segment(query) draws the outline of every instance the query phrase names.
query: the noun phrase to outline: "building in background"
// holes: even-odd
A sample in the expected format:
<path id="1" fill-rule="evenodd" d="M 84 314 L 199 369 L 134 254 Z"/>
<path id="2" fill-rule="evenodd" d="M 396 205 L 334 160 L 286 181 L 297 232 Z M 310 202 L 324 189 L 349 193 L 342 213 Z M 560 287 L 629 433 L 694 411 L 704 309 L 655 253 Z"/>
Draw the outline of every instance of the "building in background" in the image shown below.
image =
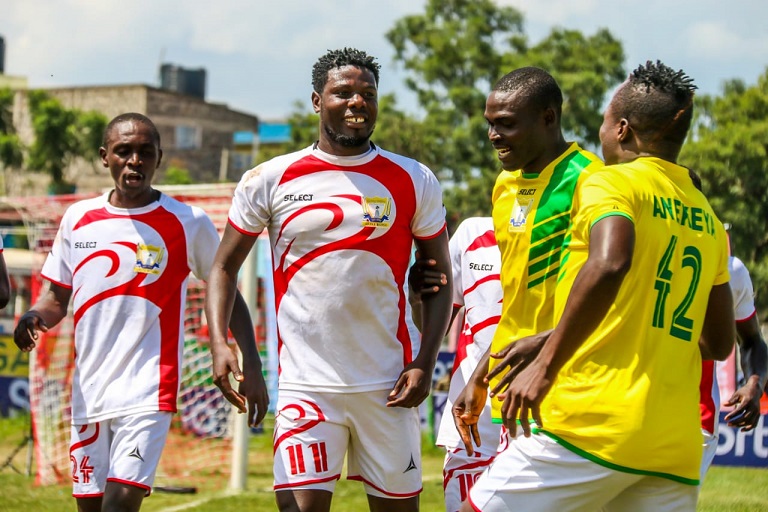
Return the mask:
<path id="1" fill-rule="evenodd" d="M 238 180 L 243 170 L 228 157 L 234 145 L 233 138 L 235 133 L 244 131 L 257 132 L 259 125 L 258 116 L 230 109 L 226 104 L 209 102 L 194 96 L 141 84 L 121 85 L 64 87 L 43 89 L 49 94 L 60 101 L 64 107 L 101 112 L 108 120 L 124 112 L 138 112 L 151 118 L 160 132 L 164 154 L 157 180 L 162 181 L 164 170 L 171 166 L 188 170 L 193 181 L 203 183 Z M 65 178 L 76 185 L 79 192 L 98 190 L 112 185 L 111 177 L 99 160 L 96 147 L 93 160 L 76 162 L 65 171 Z M 28 145 L 33 139 L 32 124 L 25 91 L 17 90 L 14 108 L 14 123 L 22 141 Z M 45 192 L 31 183 L 28 172 L 8 180 L 8 195 L 33 195 Z"/>

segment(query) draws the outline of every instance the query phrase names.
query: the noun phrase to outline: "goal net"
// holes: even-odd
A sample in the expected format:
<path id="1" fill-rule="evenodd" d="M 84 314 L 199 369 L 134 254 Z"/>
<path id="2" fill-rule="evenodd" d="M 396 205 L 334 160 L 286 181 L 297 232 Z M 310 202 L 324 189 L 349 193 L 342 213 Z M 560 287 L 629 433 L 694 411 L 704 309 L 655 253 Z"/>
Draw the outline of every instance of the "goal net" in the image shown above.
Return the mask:
<path id="1" fill-rule="evenodd" d="M 197 487 L 207 484 L 221 486 L 231 471 L 233 421 L 235 410 L 223 397 L 212 381 L 210 356 L 204 312 L 204 282 L 189 276 L 185 320 L 185 334 L 178 411 L 174 416 L 170 433 L 157 471 L 156 486 Z M 55 327 L 41 337 L 31 358 L 30 373 L 30 404 L 34 442 L 36 482 L 43 485 L 70 483 L 72 471 L 69 454 L 70 421 L 71 417 L 70 402 L 74 355 L 73 321 L 71 313 Z M 43 254 L 49 251 L 62 215 L 69 205 L 88 196 L 70 195 L 39 198 L 24 198 L 22 203 L 14 205 L 24 220 L 30 248 Z M 178 187 L 159 187 L 163 192 L 184 202 L 203 208 L 221 232 L 225 226 L 234 184 Z M 257 285 L 256 296 L 251 298 L 258 347 L 267 368 L 265 313 L 263 287 Z M 43 290 L 44 285 L 37 269 L 32 274 L 32 304 Z"/>

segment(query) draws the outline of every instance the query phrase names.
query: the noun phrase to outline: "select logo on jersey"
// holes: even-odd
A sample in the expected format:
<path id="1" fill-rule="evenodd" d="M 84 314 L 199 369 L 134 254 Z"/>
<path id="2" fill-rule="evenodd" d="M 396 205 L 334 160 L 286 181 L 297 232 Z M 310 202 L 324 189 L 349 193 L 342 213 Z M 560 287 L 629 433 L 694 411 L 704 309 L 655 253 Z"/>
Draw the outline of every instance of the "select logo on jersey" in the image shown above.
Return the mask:
<path id="1" fill-rule="evenodd" d="M 363 197 L 362 203 L 363 211 L 363 218 L 362 225 L 366 227 L 389 227 L 391 222 L 390 218 L 392 203 L 392 199 L 383 197 Z"/>
<path id="2" fill-rule="evenodd" d="M 286 194 L 284 197 L 284 201 L 287 202 L 308 201 L 312 201 L 314 194 Z"/>
<path id="3" fill-rule="evenodd" d="M 518 196 L 515 201 L 515 204 L 512 210 L 511 216 L 508 228 L 509 232 L 521 231 L 525 231 L 528 214 L 532 209 L 534 202 L 534 198 L 522 198 Z"/>
<path id="4" fill-rule="evenodd" d="M 494 265 L 485 263 L 480 264 L 476 263 L 471 263 L 470 261 L 469 265 L 469 269 L 471 270 L 486 271 L 493 271 L 493 269 Z"/>
<path id="5" fill-rule="evenodd" d="M 75 242 L 74 247 L 76 249 L 91 249 L 96 248 L 97 244 L 98 243 L 94 241 L 90 241 L 88 242 Z"/>
<path id="6" fill-rule="evenodd" d="M 159 274 L 161 270 L 159 270 L 164 254 L 164 249 L 160 247 L 151 245 L 139 244 L 136 251 L 136 264 L 133 271 L 140 273 L 153 274 Z"/>

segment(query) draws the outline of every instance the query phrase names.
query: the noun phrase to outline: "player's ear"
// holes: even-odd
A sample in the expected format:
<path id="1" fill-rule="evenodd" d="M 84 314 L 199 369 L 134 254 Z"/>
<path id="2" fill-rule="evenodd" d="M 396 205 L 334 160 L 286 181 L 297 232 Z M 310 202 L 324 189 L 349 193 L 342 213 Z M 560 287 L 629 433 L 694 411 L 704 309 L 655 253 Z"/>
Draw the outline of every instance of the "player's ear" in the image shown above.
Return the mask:
<path id="1" fill-rule="evenodd" d="M 163 153 L 162 149 L 158 148 L 158 157 L 157 161 L 156 168 L 159 168 L 162 160 L 163 154 Z"/>
<path id="2" fill-rule="evenodd" d="M 621 118 L 617 126 L 617 139 L 619 143 L 627 142 L 630 136 L 632 129 L 629 122 L 626 118 Z"/>
<path id="3" fill-rule="evenodd" d="M 319 113 L 321 109 L 321 106 L 322 100 L 319 94 L 315 91 L 313 91 L 311 97 L 312 106 L 315 113 Z"/>
<path id="4" fill-rule="evenodd" d="M 108 162 L 106 158 L 107 154 L 107 149 L 103 146 L 99 148 L 99 153 L 102 163 L 103 167 L 108 168 Z"/>

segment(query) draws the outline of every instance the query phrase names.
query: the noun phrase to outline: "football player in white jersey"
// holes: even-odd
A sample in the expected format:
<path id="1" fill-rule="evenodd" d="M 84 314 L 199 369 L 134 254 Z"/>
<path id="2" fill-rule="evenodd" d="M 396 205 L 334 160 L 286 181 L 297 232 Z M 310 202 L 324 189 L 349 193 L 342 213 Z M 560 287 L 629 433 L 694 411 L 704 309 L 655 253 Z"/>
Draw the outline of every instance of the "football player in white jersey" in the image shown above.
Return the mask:
<path id="1" fill-rule="evenodd" d="M 238 271 L 260 232 L 267 229 L 271 243 L 277 322 L 280 373 L 274 443 L 274 486 L 279 510 L 329 511 L 334 489 L 347 455 L 348 479 L 363 481 L 371 511 L 416 511 L 421 488 L 420 431 L 417 407 L 428 395 L 438 350 L 451 316 L 451 282 L 423 302 L 422 340 L 412 338 L 407 327 L 405 283 L 413 242 L 424 257 L 435 259 L 437 269 L 447 274 L 450 264 L 441 189 L 434 174 L 422 163 L 378 148 L 370 139 L 377 119 L 379 66 L 372 57 L 356 49 L 329 50 L 313 67 L 312 105 L 319 118 L 319 141 L 303 150 L 274 158 L 245 173 L 235 192 L 227 226 L 211 272 L 206 308 L 212 338 L 224 337 Z"/>
<path id="2" fill-rule="evenodd" d="M 162 158 L 159 132 L 150 119 L 136 112 L 119 115 L 107 125 L 100 153 L 104 168 L 108 168 L 114 181 L 114 189 L 96 198 L 80 201 L 67 208 L 41 274 L 50 284 L 32 308 L 21 317 L 14 333 L 14 341 L 26 353 L 34 348 L 40 332 L 45 332 L 66 317 L 69 300 L 73 298 L 75 351 L 70 456 L 72 463 L 73 492 L 79 512 L 110 510 L 137 511 L 150 491 L 173 413 L 176 409 L 184 334 L 183 330 L 187 283 L 190 271 L 202 280 L 207 277 L 219 239 L 213 223 L 201 209 L 183 204 L 152 188 L 151 182 Z M 248 308 L 238 292 L 234 301 L 231 328 L 247 362 L 242 391 L 246 396 L 231 393 L 258 411 L 257 423 L 262 420 L 269 402 Z M 211 347 L 215 350 L 231 352 L 230 348 Z"/>
<path id="3" fill-rule="evenodd" d="M 740 428 L 744 432 L 754 429 L 760 420 L 760 401 L 766 381 L 768 370 L 768 350 L 761 332 L 754 303 L 754 293 L 749 273 L 742 261 L 732 255 L 729 259 L 730 284 L 733 297 L 734 312 L 741 367 L 744 374 L 744 381 L 724 405 L 734 408 L 723 418 L 728 426 Z M 700 391 L 700 405 L 704 446 L 700 478 L 702 482 L 715 456 L 718 443 L 718 433 L 720 402 L 720 392 L 717 380 L 714 360 L 703 361 Z"/>
<path id="4" fill-rule="evenodd" d="M 724 405 L 734 408 L 723 418 L 728 426 L 740 428 L 745 432 L 756 428 L 760 418 L 760 401 L 766 382 L 768 371 L 768 349 L 762 335 L 754 303 L 754 290 L 748 270 L 741 260 L 731 255 L 728 262 L 738 345 L 741 365 L 744 375 L 744 381 Z M 702 365 L 702 373 L 700 385 L 700 400 L 701 428 L 704 439 L 700 478 L 702 483 L 715 456 L 718 443 L 718 434 L 720 403 L 720 391 L 717 379 L 716 364 L 713 360 L 703 360 Z M 701 177 L 694 171 L 689 168 L 689 175 L 693 183 L 698 189 L 702 190 Z"/>
<path id="5" fill-rule="evenodd" d="M 443 482 L 446 512 L 457 512 L 476 479 L 494 459 L 498 447 L 501 425 L 494 425 L 491 419 L 490 402 L 489 398 L 477 424 L 482 442 L 470 456 L 458 433 L 451 412 L 456 397 L 466 384 L 484 353 L 489 347 L 501 314 L 502 290 L 499 278 L 500 256 L 494 233 L 492 217 L 473 217 L 465 220 L 459 225 L 449 241 L 454 287 L 453 292 L 453 320 L 464 307 L 464 317 L 453 366 L 448 396 L 438 430 L 436 444 L 446 449 L 443 473 Z M 431 262 L 418 258 L 409 272 L 409 296 L 414 314 L 414 322 L 418 324 L 421 294 L 433 293 L 442 281 L 443 275 L 432 271 Z"/>

